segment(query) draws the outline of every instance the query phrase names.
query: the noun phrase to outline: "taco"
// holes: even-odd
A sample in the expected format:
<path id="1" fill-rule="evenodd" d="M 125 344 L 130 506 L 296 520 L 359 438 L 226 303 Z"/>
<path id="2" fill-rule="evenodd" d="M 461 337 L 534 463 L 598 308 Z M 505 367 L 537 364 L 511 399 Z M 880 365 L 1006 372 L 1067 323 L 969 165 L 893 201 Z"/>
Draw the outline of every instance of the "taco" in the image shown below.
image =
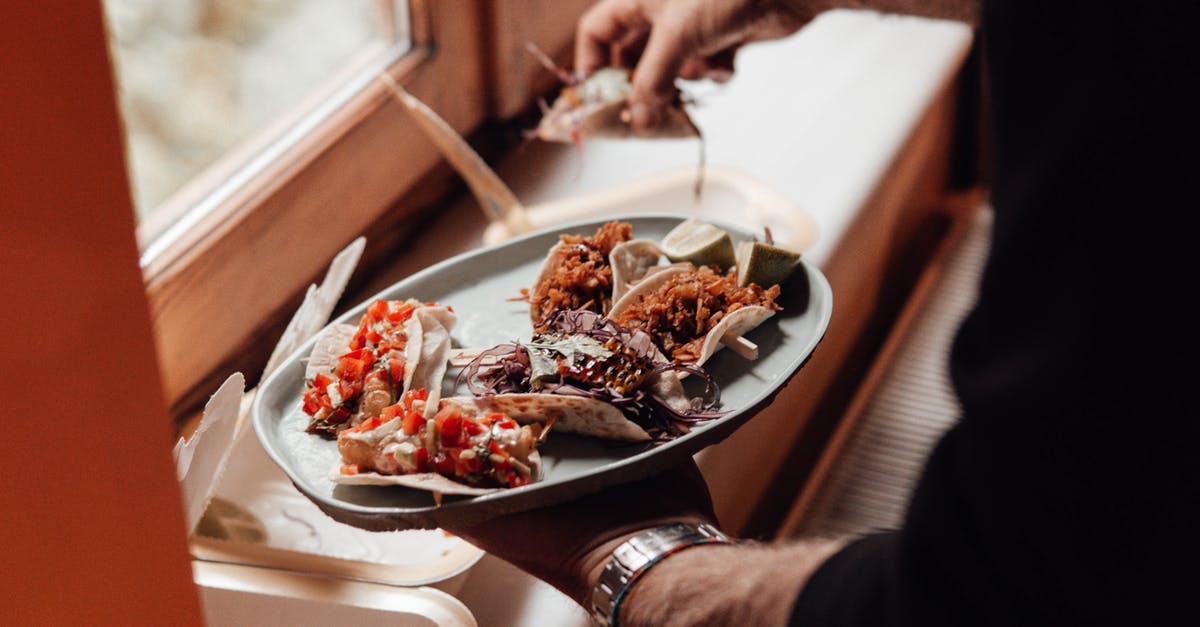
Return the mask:
<path id="1" fill-rule="evenodd" d="M 739 288 L 736 269 L 721 274 L 709 266 L 677 264 L 648 275 L 626 293 L 614 305 L 608 316 L 617 324 L 647 333 L 658 347 L 675 362 L 702 365 L 723 345 L 722 338 L 744 335 L 782 309 L 776 302 L 781 289 L 777 284 L 765 289 L 754 283 Z"/>
<path id="2" fill-rule="evenodd" d="M 652 242 L 632 239 L 632 226 L 629 222 L 612 221 L 603 225 L 591 236 L 568 234 L 560 235 L 560 241 L 549 250 L 532 288 L 526 291 L 530 306 L 530 317 L 536 332 L 548 315 L 560 309 L 592 311 L 602 315 L 607 313 L 618 294 L 613 292 L 617 282 L 624 289 L 647 268 L 657 263 L 659 256 L 656 245 Z"/>
<path id="3" fill-rule="evenodd" d="M 377 300 L 370 305 L 358 325 L 330 325 L 318 336 L 306 366 L 302 410 L 311 417 L 307 431 L 332 440 L 343 429 L 357 425 L 391 405 L 405 392 L 412 389 L 429 389 L 435 406 L 447 365 L 446 358 L 451 348 L 450 332 L 457 319 L 450 307 L 410 300 Z"/>
<path id="4" fill-rule="evenodd" d="M 635 136 L 649 138 L 691 138 L 700 136 L 699 130 L 682 106 L 682 99 L 677 91 L 675 105 L 667 108 L 658 126 L 641 132 L 634 130 L 625 118 L 628 98 L 632 91 L 631 74 L 627 68 L 607 67 L 598 70 L 582 81 L 571 80 L 562 90 L 552 105 L 546 107 L 535 133 L 537 137 L 545 141 L 579 144 L 584 137 L 622 138 Z"/>
<path id="5" fill-rule="evenodd" d="M 556 403 L 577 402 L 579 408 L 562 412 L 553 429 L 611 440 L 631 441 L 662 440 L 685 433 L 689 424 L 718 417 L 719 391 L 711 377 L 697 366 L 673 363 L 658 350 L 646 333 L 628 330 L 593 312 L 581 310 L 558 310 L 546 318 L 544 328 L 527 342 L 500 345 L 480 352 L 458 375 L 479 403 L 510 412 L 519 422 L 543 420 L 546 407 Z M 702 396 L 689 398 L 678 375 L 681 371 L 697 375 L 707 386 Z"/>
<path id="6" fill-rule="evenodd" d="M 539 462 L 536 447 L 540 426 L 519 425 L 510 415 L 478 406 L 471 398 L 447 398 L 431 403 L 425 389 L 406 391 L 398 403 L 384 408 L 379 414 L 338 433 L 337 442 L 342 463 L 330 478 L 336 483 L 358 485 L 401 485 L 446 494 L 480 494 L 529 484 L 538 478 Z"/>

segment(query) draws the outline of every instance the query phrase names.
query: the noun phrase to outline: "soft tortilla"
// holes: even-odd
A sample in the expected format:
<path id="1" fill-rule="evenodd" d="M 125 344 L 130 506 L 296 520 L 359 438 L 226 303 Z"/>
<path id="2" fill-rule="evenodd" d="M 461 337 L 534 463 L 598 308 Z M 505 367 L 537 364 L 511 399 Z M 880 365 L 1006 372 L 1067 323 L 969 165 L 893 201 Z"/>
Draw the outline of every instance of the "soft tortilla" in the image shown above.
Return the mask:
<path id="1" fill-rule="evenodd" d="M 661 254 L 658 244 L 650 240 L 636 239 L 623 242 L 613 247 L 608 256 L 609 265 L 612 270 L 612 293 L 609 299 L 614 303 L 629 289 L 632 284 L 640 280 L 657 267 Z M 557 250 L 566 244 L 560 241 L 550 248 L 540 268 L 536 279 L 530 291 L 530 319 L 535 325 L 541 322 L 540 304 L 531 300 L 538 286 L 553 277 L 557 269 Z"/>
<path id="2" fill-rule="evenodd" d="M 537 287 L 554 275 L 557 267 L 556 258 L 556 253 L 559 247 L 566 245 L 560 241 L 550 248 L 540 267 L 538 274 L 534 282 L 529 291 L 530 309 L 530 317 L 533 324 L 536 325 L 541 322 L 540 304 L 533 299 L 537 291 Z"/>
<path id="3" fill-rule="evenodd" d="M 340 465 L 330 474 L 330 479 L 333 483 L 345 485 L 395 485 L 443 494 L 476 496 L 513 488 L 471 486 L 454 480 L 437 473 L 419 473 L 400 475 L 386 475 L 374 472 L 365 472 L 348 475 L 340 472 Z M 533 451 L 529 459 L 535 482 L 541 478 L 541 462 L 539 452 Z"/>
<path id="4" fill-rule="evenodd" d="M 565 88 L 538 125 L 535 135 L 544 141 L 574 143 L 585 137 L 627 138 L 631 137 L 654 138 L 687 138 L 700 136 L 699 130 L 682 107 L 671 107 L 666 110 L 658 126 L 646 131 L 635 131 L 622 117 L 632 88 L 629 69 L 610 67 L 598 70 L 580 84 Z"/>
<path id="5" fill-rule="evenodd" d="M 404 324 L 408 340 L 405 350 L 406 365 L 404 383 L 404 391 L 415 389 L 426 389 L 428 394 L 426 404 L 425 417 L 429 418 L 436 414 L 441 394 L 441 388 L 452 347 L 450 333 L 456 323 L 456 315 L 446 306 L 419 306 Z"/>
<path id="6" fill-rule="evenodd" d="M 658 265 L 661 255 L 661 250 L 658 244 L 652 240 L 636 239 L 615 245 L 609 255 L 609 261 L 613 277 L 612 301 L 616 303 L 632 285 L 645 277 L 650 269 Z"/>
<path id="7" fill-rule="evenodd" d="M 694 363 L 698 366 L 703 365 L 710 357 L 724 346 L 722 339 L 728 334 L 743 336 L 775 314 L 774 310 L 762 306 L 748 305 L 728 313 L 705 336 L 698 359 Z M 609 315 L 610 318 L 615 318 L 647 295 L 653 293 L 673 277 L 692 270 L 691 264 L 680 264 L 652 272 L 623 295 L 620 300 L 615 302 Z"/>
<path id="8" fill-rule="evenodd" d="M 561 431 L 611 440 L 634 442 L 647 441 L 652 438 L 643 428 L 629 420 L 618 408 L 606 402 L 586 397 L 543 393 L 515 393 L 476 398 L 457 398 L 465 405 L 474 405 L 479 412 L 499 412 L 507 414 L 522 424 L 539 423 L 545 424 L 553 420 L 553 429 Z"/>
<path id="9" fill-rule="evenodd" d="M 318 335 L 313 348 L 306 363 L 305 374 L 305 379 L 310 381 L 318 374 L 329 374 L 337 364 L 339 357 L 347 352 L 349 344 L 357 332 L 357 326 L 345 324 L 335 324 L 327 327 Z"/>
<path id="10" fill-rule="evenodd" d="M 614 300 L 613 307 L 607 316 L 614 318 L 640 300 L 646 295 L 655 291 L 670 278 L 678 274 L 688 272 L 691 268 L 690 264 L 678 264 L 668 266 L 649 274 L 623 294 L 620 299 Z"/>

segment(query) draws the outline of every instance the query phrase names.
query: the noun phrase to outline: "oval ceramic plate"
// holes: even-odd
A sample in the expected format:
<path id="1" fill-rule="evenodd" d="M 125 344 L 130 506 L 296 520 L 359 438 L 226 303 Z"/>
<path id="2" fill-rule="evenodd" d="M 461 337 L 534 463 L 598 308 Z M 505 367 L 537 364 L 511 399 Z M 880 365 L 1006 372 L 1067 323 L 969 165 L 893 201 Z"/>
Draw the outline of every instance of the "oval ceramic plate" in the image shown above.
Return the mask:
<path id="1" fill-rule="evenodd" d="M 329 480 L 330 471 L 340 462 L 335 443 L 306 433 L 307 417 L 300 408 L 305 358 L 313 347 L 311 339 L 260 385 L 251 410 L 253 425 L 265 450 L 304 494 L 333 519 L 372 531 L 438 527 L 448 522 L 472 524 L 494 516 L 569 500 L 614 484 L 636 480 L 660 472 L 724 438 L 768 404 L 787 381 L 803 366 L 825 333 L 833 309 L 830 286 L 818 269 L 803 259 L 778 299 L 784 310 L 745 336 L 759 346 L 759 359 L 748 362 L 730 350 L 719 350 L 705 367 L 721 387 L 721 409 L 729 413 L 694 428 L 690 433 L 665 443 L 631 445 L 553 432 L 541 449 L 544 463 L 543 480 L 531 485 L 473 497 L 446 497 L 437 505 L 431 493 L 393 486 L 339 486 Z M 416 298 L 452 306 L 459 317 L 454 333 L 455 346 L 479 348 L 530 338 L 529 306 L 520 298 L 520 289 L 530 287 L 547 252 L 561 233 L 593 234 L 605 219 L 558 226 L 446 260 L 392 286 L 332 322 L 356 324 L 372 300 Z M 674 215 L 610 216 L 632 223 L 634 237 L 658 240 L 686 217 Z M 466 394 L 464 389 L 455 389 L 456 368 L 447 372 L 443 395 Z M 758 235 L 729 224 L 721 224 L 737 242 Z"/>

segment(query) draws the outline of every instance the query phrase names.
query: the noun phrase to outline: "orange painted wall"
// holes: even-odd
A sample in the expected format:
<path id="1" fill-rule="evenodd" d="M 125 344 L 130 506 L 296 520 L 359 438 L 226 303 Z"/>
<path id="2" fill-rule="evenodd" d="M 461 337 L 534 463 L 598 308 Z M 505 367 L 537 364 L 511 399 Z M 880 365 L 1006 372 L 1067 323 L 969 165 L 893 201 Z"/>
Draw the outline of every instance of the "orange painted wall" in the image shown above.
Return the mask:
<path id="1" fill-rule="evenodd" d="M 187 550 L 184 523 L 171 455 L 172 436 L 161 389 L 134 236 L 134 216 L 122 159 L 122 148 L 99 1 L 64 3 L 7 3 L 0 10 L 0 296 L 0 571 L 0 624 L 181 625 L 202 623 Z"/>

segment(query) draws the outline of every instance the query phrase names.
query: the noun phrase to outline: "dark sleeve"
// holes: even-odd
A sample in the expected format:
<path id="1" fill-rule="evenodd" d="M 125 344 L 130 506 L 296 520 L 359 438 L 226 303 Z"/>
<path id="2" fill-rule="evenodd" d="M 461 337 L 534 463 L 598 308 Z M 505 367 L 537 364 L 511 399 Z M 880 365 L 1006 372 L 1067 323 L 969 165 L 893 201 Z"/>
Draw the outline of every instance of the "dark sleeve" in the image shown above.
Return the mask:
<path id="1" fill-rule="evenodd" d="M 816 573 L 795 604 L 794 625 L 1177 625 L 1181 617 L 1195 616 L 1194 585 L 1200 554 L 1200 313 L 1196 296 L 1200 238 L 1193 224 L 1197 205 L 1197 106 L 1200 6 L 1193 3 L 1055 3 L 1011 0 L 985 3 L 982 36 L 990 95 L 991 201 L 996 215 L 979 301 L 956 336 L 950 374 L 962 406 L 962 418 L 934 448 L 899 531 L 863 539 L 838 554 Z"/>
<path id="2" fill-rule="evenodd" d="M 894 532 L 872 534 L 853 542 L 826 561 L 811 577 L 793 609 L 792 625 L 850 626 L 863 625 L 885 625 L 885 603 L 861 601 L 865 599 L 881 599 L 885 596 L 887 583 L 884 573 L 895 566 L 892 555 L 896 539 Z"/>

